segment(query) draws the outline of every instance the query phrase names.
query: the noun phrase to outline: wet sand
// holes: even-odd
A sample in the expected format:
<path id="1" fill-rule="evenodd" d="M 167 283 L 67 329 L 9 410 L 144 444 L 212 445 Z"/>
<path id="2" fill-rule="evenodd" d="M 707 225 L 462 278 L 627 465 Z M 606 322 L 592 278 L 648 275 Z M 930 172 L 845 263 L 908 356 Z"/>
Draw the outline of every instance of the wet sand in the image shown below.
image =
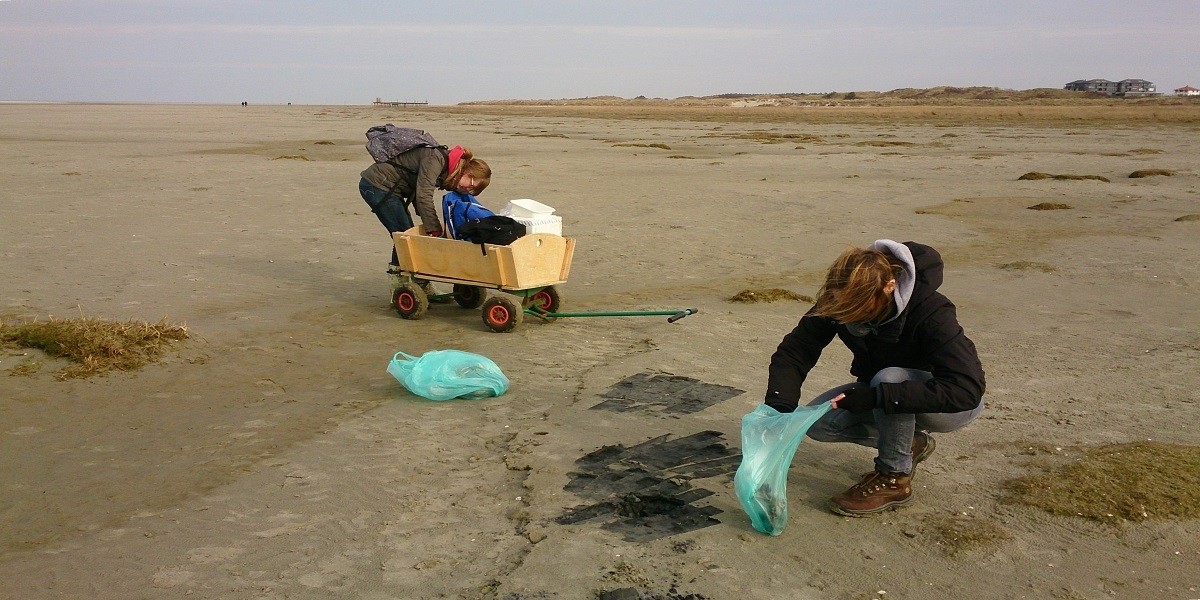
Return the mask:
<path id="1" fill-rule="evenodd" d="M 3 350 L 0 361 L 0 598 L 585 598 L 630 587 L 644 598 L 1091 598 L 1200 597 L 1200 522 L 1155 520 L 1112 527 L 1004 502 L 1004 482 L 1033 471 L 1042 459 L 1028 448 L 1069 448 L 1146 440 L 1197 445 L 1200 221 L 1178 219 L 1199 213 L 1196 129 L 1189 125 L 1060 121 L 765 120 L 737 110 L 639 115 L 455 107 L 417 111 L 373 107 L 0 105 L 1 313 L 6 321 L 50 316 L 185 322 L 193 336 L 160 362 L 135 372 L 59 382 L 53 374 L 64 364 L 31 351 Z M 938 247 L 947 262 L 945 291 L 979 350 L 989 379 L 984 417 L 960 432 L 938 436 L 937 452 L 922 466 L 913 505 L 869 520 L 829 514 L 825 502 L 871 467 L 869 450 L 807 441 L 798 450 L 788 481 L 789 523 L 779 538 L 755 533 L 732 492 L 741 417 L 761 401 L 769 355 L 809 305 L 802 302 L 730 303 L 744 289 L 783 288 L 812 296 L 828 263 L 845 247 L 879 238 L 920 241 Z M 657 316 L 528 320 L 508 335 L 487 332 L 477 311 L 436 304 L 422 321 L 402 320 L 389 306 L 388 237 L 356 192 L 367 127 L 385 122 L 420 125 L 445 143 L 469 145 L 496 170 L 482 201 L 496 210 L 517 197 L 554 206 L 577 247 L 569 280 L 561 286 L 565 310 L 700 309 L 674 325 Z M 513 384 L 500 398 L 432 403 L 411 395 L 384 371 L 393 354 L 450 348 L 479 353 L 496 360 Z M 936 533 L 951 516 L 997 528 L 1001 539 L 959 552 Z M 805 399 L 847 380 L 848 352 L 832 344 L 804 388 Z M 1030 171 L 1103 176 L 1110 180 L 1017 180 Z M 1177 174 L 1130 180 L 1129 172 L 1157 167 Z M 32 360 L 44 365 L 29 377 L 7 372 Z M 1068 205 L 1063 210 L 1028 210 L 1041 202 Z"/>

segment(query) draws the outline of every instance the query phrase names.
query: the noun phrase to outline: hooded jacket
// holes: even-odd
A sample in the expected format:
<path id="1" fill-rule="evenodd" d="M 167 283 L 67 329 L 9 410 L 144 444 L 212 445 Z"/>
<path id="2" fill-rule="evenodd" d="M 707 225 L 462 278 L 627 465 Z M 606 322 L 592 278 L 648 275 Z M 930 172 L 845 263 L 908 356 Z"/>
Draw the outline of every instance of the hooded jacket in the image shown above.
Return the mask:
<path id="1" fill-rule="evenodd" d="M 943 261 L 936 249 L 914 242 L 899 243 L 881 239 L 873 246 L 905 261 L 905 271 L 897 282 L 895 297 L 898 312 L 879 326 L 842 325 L 829 318 L 806 314 L 778 346 L 770 361 L 766 403 L 782 412 L 792 412 L 798 404 L 802 384 L 827 345 L 837 336 L 853 354 L 850 372 L 859 382 L 869 382 L 878 371 L 888 367 L 900 367 L 929 371 L 933 376 L 931 380 L 880 384 L 876 387 L 878 404 L 886 413 L 947 413 L 967 411 L 977 407 L 985 390 L 984 373 L 975 346 L 958 323 L 954 304 L 937 290 L 943 282 Z"/>

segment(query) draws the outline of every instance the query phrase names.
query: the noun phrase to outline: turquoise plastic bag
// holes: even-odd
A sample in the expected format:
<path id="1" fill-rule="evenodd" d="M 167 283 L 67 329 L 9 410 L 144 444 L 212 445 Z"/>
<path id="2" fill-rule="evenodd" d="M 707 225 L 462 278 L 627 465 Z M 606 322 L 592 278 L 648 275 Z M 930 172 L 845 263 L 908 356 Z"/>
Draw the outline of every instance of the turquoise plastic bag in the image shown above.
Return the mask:
<path id="1" fill-rule="evenodd" d="M 787 505 L 786 494 L 787 476 L 795 453 L 809 428 L 832 407 L 829 401 L 815 406 L 801 406 L 791 413 L 781 413 L 763 403 L 742 418 L 742 460 L 735 474 L 734 484 L 736 494 L 755 530 L 774 536 L 781 534 L 787 522 Z"/>
<path id="2" fill-rule="evenodd" d="M 476 354 L 455 350 L 436 350 L 424 353 L 419 358 L 397 351 L 387 368 L 387 372 L 413 393 L 431 400 L 442 401 L 457 398 L 478 398 L 499 396 L 505 393 L 509 386 L 509 380 L 492 359 Z"/>

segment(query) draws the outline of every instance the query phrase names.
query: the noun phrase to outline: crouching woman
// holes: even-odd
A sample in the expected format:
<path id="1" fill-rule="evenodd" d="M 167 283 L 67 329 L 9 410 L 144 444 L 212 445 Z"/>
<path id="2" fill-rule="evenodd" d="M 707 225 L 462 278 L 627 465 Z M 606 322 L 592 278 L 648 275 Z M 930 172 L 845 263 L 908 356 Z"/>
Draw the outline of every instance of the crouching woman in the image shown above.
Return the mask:
<path id="1" fill-rule="evenodd" d="M 830 509 L 846 516 L 869 516 L 907 504 L 912 500 L 911 482 L 916 465 L 930 456 L 936 446 L 930 432 L 950 432 L 965 427 L 983 411 L 984 373 L 974 345 L 958 322 L 954 304 L 937 290 L 943 281 L 943 262 L 937 250 L 919 243 L 878 240 L 867 248 L 851 248 L 840 255 L 830 267 L 815 304 L 783 339 L 771 359 L 765 403 L 781 412 L 792 412 L 797 407 L 803 382 L 832 338 L 838 337 L 853 354 L 850 374 L 857 380 L 819 394 L 809 406 L 832 400 L 833 407 L 808 430 L 807 437 L 824 442 L 849 442 L 877 449 L 873 470 L 846 491 L 831 498 Z"/>

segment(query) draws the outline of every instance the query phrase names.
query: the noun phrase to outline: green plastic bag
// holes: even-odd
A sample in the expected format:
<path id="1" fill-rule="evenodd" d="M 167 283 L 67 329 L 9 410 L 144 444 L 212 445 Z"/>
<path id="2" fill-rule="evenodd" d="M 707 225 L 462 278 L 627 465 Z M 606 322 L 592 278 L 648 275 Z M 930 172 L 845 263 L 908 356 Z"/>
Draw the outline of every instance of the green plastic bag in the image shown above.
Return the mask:
<path id="1" fill-rule="evenodd" d="M 829 401 L 815 406 L 801 406 L 791 413 L 781 413 L 766 404 L 761 404 L 742 418 L 742 460 L 735 474 L 734 484 L 736 494 L 755 530 L 774 536 L 781 534 L 787 522 L 787 505 L 786 494 L 787 476 L 795 453 L 809 428 L 832 407 Z"/>
<path id="2" fill-rule="evenodd" d="M 434 350 L 416 357 L 397 351 L 387 368 L 387 372 L 413 393 L 431 400 L 442 401 L 457 398 L 478 398 L 499 396 L 506 392 L 510 382 L 497 365 L 489 358 L 476 354 L 455 350 Z"/>

